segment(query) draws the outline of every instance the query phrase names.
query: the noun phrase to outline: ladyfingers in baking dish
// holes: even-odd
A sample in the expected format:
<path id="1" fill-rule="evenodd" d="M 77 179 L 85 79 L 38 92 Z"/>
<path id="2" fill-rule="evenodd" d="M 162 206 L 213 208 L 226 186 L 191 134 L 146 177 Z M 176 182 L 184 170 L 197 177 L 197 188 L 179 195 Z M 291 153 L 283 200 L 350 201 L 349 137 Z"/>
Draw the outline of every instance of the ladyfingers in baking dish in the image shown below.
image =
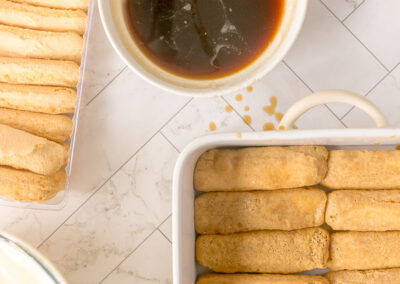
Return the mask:
<path id="1" fill-rule="evenodd" d="M 194 185 L 197 190 L 204 191 L 229 191 L 252 190 L 258 189 L 263 190 L 303 187 L 317 184 L 325 177 L 327 169 L 327 162 L 328 153 L 324 146 L 291 146 L 289 147 L 259 147 L 245 148 L 234 150 L 210 150 L 201 155 L 197 163 L 194 174 Z"/>
<path id="2" fill-rule="evenodd" d="M 262 274 L 204 274 L 199 277 L 196 284 L 329 284 L 329 281 L 325 278 L 321 276 L 295 275 L 284 275 Z"/>
<path id="3" fill-rule="evenodd" d="M 197 238 L 196 243 L 196 257 L 198 262 L 203 266 L 216 272 L 229 273 L 244 272 L 267 273 L 293 273 L 326 267 L 329 251 L 329 234 L 325 229 L 319 228 L 309 228 L 300 230 L 288 231 L 262 231 L 241 233 L 226 235 L 202 235 Z"/>
<path id="4" fill-rule="evenodd" d="M 261 230 L 290 230 L 320 226 L 324 223 L 325 207 L 327 198 L 325 192 L 319 189 L 313 188 L 300 188 L 298 189 L 293 189 L 270 191 L 228 192 L 211 192 L 202 194 L 195 199 L 194 211 L 196 232 L 202 234 L 226 234 L 238 232 Z"/>
<path id="5" fill-rule="evenodd" d="M 333 271 L 342 270 L 363 270 L 374 269 L 393 268 L 400 267 L 400 231 L 388 231 L 386 232 L 336 232 L 331 235 L 330 260 L 328 263 L 328 268 Z"/>
<path id="6" fill-rule="evenodd" d="M 400 230 L 400 190 L 339 190 L 328 193 L 328 200 L 326 212 L 326 222 L 332 229 L 337 230 L 366 231 L 377 231 Z"/>
<path id="7" fill-rule="evenodd" d="M 329 151 L 328 168 L 328 173 L 321 183 L 325 187 L 333 189 L 393 189 L 400 188 L 400 151 L 392 150 L 335 150 Z"/>
<path id="8" fill-rule="evenodd" d="M 363 271 L 353 271 L 349 270 L 345 271 L 329 272 L 325 276 L 330 282 L 330 284 L 350 284 L 348 283 L 355 284 L 391 284 L 400 283 L 400 268 L 395 268 L 393 269 L 367 270 Z"/>

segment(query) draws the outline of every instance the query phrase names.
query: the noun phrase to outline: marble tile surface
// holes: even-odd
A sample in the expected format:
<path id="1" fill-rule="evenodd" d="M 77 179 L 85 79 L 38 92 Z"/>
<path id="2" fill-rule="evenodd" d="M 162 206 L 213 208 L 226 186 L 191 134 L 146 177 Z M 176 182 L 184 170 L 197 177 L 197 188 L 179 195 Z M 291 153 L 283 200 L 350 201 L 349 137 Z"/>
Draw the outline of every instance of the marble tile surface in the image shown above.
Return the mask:
<path id="1" fill-rule="evenodd" d="M 385 113 L 393 126 L 400 126 L 400 47 L 399 4 L 397 0 L 310 0 L 304 27 L 291 51 L 269 74 L 251 86 L 236 93 L 216 98 L 191 98 L 177 96 L 151 86 L 127 68 L 108 43 L 96 10 L 90 42 L 87 74 L 71 181 L 71 192 L 67 205 L 60 211 L 36 210 L 1 207 L 0 229 L 16 235 L 36 247 L 56 264 L 71 284 L 102 283 L 172 283 L 171 243 L 172 239 L 171 216 L 171 182 L 174 163 L 180 151 L 194 138 L 218 132 L 260 131 L 276 127 L 280 118 L 295 101 L 315 91 L 330 88 L 347 89 L 367 96 Z M 373 127 L 372 121 L 361 111 L 350 106 L 332 104 L 317 107 L 305 113 L 295 124 L 299 128 Z"/>
<path id="2" fill-rule="evenodd" d="M 309 1 L 309 5 L 306 19 L 302 30 L 296 42 L 284 60 L 309 87 L 314 91 L 326 89 L 346 89 L 364 95 L 373 88 L 378 81 L 388 72 L 382 65 L 343 25 L 320 1 Z M 351 107 L 338 104 L 331 107 L 335 113 L 341 118 Z"/>

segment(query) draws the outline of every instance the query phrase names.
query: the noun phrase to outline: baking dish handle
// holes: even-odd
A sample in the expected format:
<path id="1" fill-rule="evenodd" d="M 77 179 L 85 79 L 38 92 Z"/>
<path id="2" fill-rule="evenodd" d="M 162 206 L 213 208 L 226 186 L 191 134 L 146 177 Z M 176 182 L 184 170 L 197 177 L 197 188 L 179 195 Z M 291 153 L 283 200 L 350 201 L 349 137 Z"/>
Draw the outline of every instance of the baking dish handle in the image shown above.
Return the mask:
<path id="1" fill-rule="evenodd" d="M 292 129 L 296 120 L 308 110 L 316 106 L 328 103 L 344 103 L 353 105 L 359 108 L 368 114 L 373 120 L 378 128 L 388 127 L 389 125 L 388 121 L 382 112 L 369 100 L 363 96 L 344 90 L 325 90 L 323 91 L 316 92 L 301 99 L 291 106 L 282 119 L 279 126 L 279 129 Z"/>

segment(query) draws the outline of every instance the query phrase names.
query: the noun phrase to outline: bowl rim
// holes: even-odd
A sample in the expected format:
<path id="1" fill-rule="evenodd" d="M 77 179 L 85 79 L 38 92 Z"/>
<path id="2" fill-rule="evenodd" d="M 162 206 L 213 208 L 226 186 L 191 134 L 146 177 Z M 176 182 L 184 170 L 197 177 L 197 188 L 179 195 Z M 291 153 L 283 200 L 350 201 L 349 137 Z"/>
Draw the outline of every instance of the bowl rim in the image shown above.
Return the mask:
<path id="1" fill-rule="evenodd" d="M 0 241 L 2 240 L 9 243 L 9 244 L 14 246 L 24 254 L 30 258 L 38 264 L 42 269 L 51 279 L 56 284 L 67 284 L 66 280 L 52 262 L 36 249 L 21 239 L 0 230 Z"/>
<path id="2" fill-rule="evenodd" d="M 279 46 L 266 61 L 263 66 L 253 72 L 245 79 L 229 85 L 225 85 L 207 88 L 192 88 L 180 86 L 166 81 L 147 71 L 141 64 L 136 61 L 125 46 L 119 35 L 118 30 L 114 21 L 113 15 L 110 3 L 117 0 L 98 0 L 100 17 L 107 37 L 113 48 L 126 65 L 139 76 L 148 82 L 166 91 L 181 95 L 192 97 L 203 97 L 220 96 L 234 92 L 247 87 L 255 82 L 264 76 L 280 63 L 289 50 L 293 45 L 299 34 L 304 21 L 308 5 L 308 0 L 296 0 L 296 6 L 292 21 L 285 36 Z M 228 75 L 227 78 L 233 75 Z M 246 70 L 247 67 L 242 70 Z"/>

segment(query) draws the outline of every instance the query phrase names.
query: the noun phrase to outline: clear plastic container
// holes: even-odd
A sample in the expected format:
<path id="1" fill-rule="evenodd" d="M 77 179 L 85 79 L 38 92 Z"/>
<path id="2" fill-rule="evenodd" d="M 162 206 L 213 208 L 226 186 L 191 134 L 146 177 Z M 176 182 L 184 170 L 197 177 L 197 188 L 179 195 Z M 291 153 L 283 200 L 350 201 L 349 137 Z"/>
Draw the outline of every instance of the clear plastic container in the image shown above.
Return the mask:
<path id="1" fill-rule="evenodd" d="M 91 0 L 87 13 L 87 24 L 86 31 L 84 35 L 84 47 L 82 53 L 82 58 L 80 68 L 80 78 L 76 88 L 77 94 L 75 105 L 75 113 L 70 115 L 73 121 L 73 130 L 69 140 L 65 142 L 69 145 L 69 151 L 68 153 L 69 157 L 68 162 L 65 168 L 66 174 L 66 181 L 64 190 L 60 191 L 57 195 L 48 201 L 40 202 L 21 202 L 12 200 L 4 197 L 0 197 L 0 206 L 6 206 L 35 209 L 61 210 L 66 204 L 70 191 L 69 183 L 70 179 L 73 158 L 74 152 L 78 121 L 81 105 L 82 93 L 85 88 L 85 75 L 87 60 L 89 42 L 93 19 L 93 14 L 97 4 L 97 0 Z M 25 186 L 31 186 L 30 184 Z"/>

